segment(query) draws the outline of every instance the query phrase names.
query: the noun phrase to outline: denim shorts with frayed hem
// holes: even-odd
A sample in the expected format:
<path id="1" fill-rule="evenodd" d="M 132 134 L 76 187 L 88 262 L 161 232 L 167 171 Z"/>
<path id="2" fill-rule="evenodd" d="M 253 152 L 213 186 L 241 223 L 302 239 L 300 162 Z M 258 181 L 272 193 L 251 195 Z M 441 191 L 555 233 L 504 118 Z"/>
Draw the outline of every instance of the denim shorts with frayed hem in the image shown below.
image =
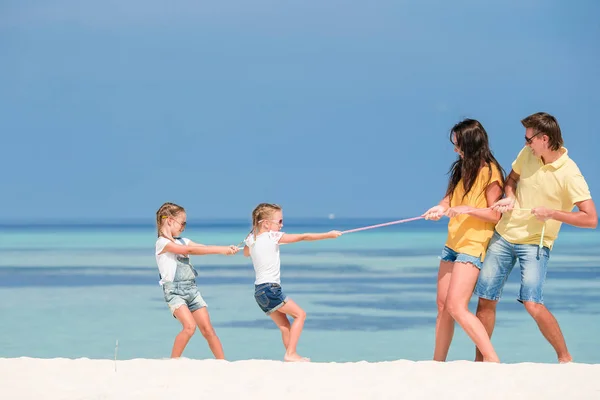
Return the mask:
<path id="1" fill-rule="evenodd" d="M 482 262 L 480 257 L 478 257 L 462 253 L 458 253 L 446 246 L 445 246 L 440 257 L 439 256 L 440 260 L 449 262 L 453 262 L 470 263 L 479 269 L 482 267 Z"/>
<path id="2" fill-rule="evenodd" d="M 485 299 L 497 301 L 501 298 L 504 286 L 508 277 L 517 261 L 519 262 L 521 275 L 521 283 L 519 295 L 517 299 L 520 303 L 526 301 L 543 304 L 543 291 L 550 254 L 550 249 L 546 247 L 539 248 L 539 246 L 531 244 L 514 244 L 507 241 L 495 231 L 493 236 L 488 246 L 485 260 L 479 276 L 474 293 L 478 297 Z"/>
<path id="3" fill-rule="evenodd" d="M 288 300 L 287 296 L 283 292 L 281 286 L 277 283 L 263 283 L 255 286 L 255 299 L 260 308 L 267 315 L 269 315 L 283 306 Z"/>

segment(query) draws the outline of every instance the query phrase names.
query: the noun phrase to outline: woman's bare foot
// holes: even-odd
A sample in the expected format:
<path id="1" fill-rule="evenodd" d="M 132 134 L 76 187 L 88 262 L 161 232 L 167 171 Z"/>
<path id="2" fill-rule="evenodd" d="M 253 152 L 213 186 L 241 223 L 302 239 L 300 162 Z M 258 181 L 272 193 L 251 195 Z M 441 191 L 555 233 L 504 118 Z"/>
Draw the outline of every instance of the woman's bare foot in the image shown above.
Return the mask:
<path id="1" fill-rule="evenodd" d="M 489 356 L 483 356 L 483 362 L 500 363 L 500 360 L 498 356 L 495 353 Z"/>
<path id="2" fill-rule="evenodd" d="M 500 363 L 500 360 L 497 358 L 485 358 L 484 356 L 483 362 Z"/>
<path id="3" fill-rule="evenodd" d="M 286 362 L 310 362 L 310 359 L 305 357 L 303 357 L 296 353 L 290 354 L 285 353 L 284 360 Z"/>

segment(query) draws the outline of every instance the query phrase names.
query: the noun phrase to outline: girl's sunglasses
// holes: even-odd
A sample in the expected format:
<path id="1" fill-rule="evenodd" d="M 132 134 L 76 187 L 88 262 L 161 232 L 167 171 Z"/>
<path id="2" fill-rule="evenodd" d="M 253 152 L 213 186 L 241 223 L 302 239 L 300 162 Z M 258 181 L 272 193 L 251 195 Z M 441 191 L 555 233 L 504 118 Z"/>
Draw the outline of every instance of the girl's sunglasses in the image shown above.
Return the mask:
<path id="1" fill-rule="evenodd" d="M 261 220 L 257 223 L 260 223 L 265 221 L 269 221 L 278 223 L 280 225 L 284 224 L 283 223 L 283 219 L 275 220 L 274 219 L 268 220 L 264 219 L 266 220 Z"/>
<path id="2" fill-rule="evenodd" d="M 162 217 L 163 219 L 170 218 L 181 225 L 182 228 L 185 228 L 187 224 L 186 220 L 185 222 L 181 222 L 172 217 L 164 216 Z"/>

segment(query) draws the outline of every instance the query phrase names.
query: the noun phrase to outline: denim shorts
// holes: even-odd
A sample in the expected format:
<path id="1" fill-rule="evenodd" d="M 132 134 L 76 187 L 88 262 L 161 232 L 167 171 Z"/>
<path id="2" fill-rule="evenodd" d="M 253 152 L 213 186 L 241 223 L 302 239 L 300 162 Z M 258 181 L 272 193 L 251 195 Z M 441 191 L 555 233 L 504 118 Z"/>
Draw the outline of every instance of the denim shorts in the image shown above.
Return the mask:
<path id="1" fill-rule="evenodd" d="M 284 294 L 280 285 L 276 283 L 262 283 L 264 284 L 255 285 L 255 292 L 254 296 L 257 303 L 263 312 L 265 312 L 267 316 L 282 307 L 288 300 L 287 296 Z"/>
<path id="2" fill-rule="evenodd" d="M 473 265 L 479 269 L 481 269 L 482 265 L 481 257 L 478 257 L 462 253 L 458 253 L 446 246 L 445 246 L 440 257 L 440 260 L 450 262 L 454 262 L 469 263 Z"/>
<path id="3" fill-rule="evenodd" d="M 198 289 L 194 280 L 187 280 L 189 281 L 168 282 L 164 283 L 163 286 L 164 298 L 167 303 L 172 314 L 181 306 L 186 305 L 191 312 L 193 312 L 207 306 Z"/>
<path id="4" fill-rule="evenodd" d="M 518 301 L 522 302 L 526 301 L 543 304 L 543 288 L 545 281 L 548 263 L 550 256 L 550 250 L 547 246 L 540 249 L 538 245 L 530 244 L 513 244 L 507 241 L 495 232 L 488 246 L 486 257 L 478 279 L 474 293 L 477 297 L 496 301 L 500 299 L 507 279 L 517 261 L 519 262 L 521 275 L 521 283 Z"/>

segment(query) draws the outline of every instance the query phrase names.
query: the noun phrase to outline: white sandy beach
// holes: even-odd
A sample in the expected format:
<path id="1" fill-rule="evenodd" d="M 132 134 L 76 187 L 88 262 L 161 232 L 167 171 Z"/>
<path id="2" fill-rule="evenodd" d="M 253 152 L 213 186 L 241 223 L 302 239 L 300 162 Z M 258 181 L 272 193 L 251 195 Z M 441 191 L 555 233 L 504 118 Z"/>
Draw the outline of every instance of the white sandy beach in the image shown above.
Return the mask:
<path id="1" fill-rule="evenodd" d="M 473 398 L 496 399 L 522 398 L 529 399 L 600 399 L 600 365 L 580 364 L 486 364 L 463 361 L 440 363 L 429 361 L 414 362 L 405 360 L 375 363 L 306 363 L 290 364 L 277 361 L 255 360 L 229 362 L 213 360 L 155 360 L 139 359 L 120 361 L 115 362 L 110 360 L 13 358 L 0 360 L 0 386 L 3 400 L 30 399 L 56 400 L 61 399 L 254 399 L 276 398 L 293 399 L 465 399 Z"/>

